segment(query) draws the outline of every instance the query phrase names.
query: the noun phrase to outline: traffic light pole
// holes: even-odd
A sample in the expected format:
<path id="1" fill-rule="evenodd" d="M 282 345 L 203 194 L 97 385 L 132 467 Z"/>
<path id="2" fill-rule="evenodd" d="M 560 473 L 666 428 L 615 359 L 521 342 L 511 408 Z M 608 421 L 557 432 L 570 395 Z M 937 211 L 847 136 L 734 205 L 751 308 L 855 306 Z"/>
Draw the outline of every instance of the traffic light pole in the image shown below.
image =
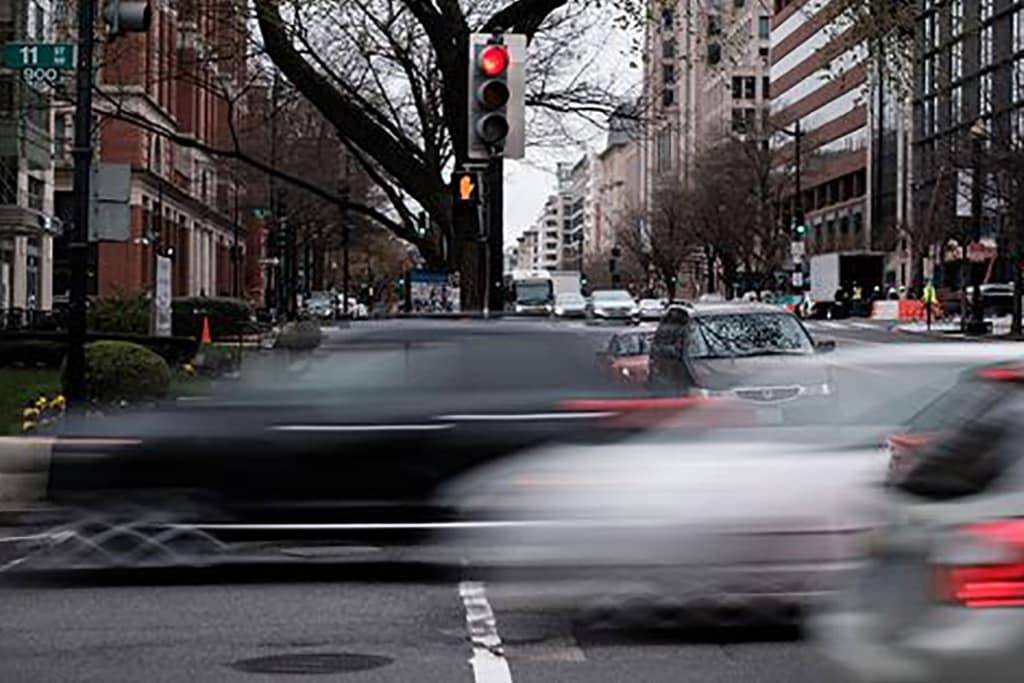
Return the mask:
<path id="1" fill-rule="evenodd" d="M 92 151 L 91 143 L 93 71 L 93 37 L 96 14 L 95 0 L 83 0 L 78 3 L 78 35 L 77 94 L 75 112 L 75 132 L 73 194 L 75 203 L 74 218 L 69 243 L 70 283 L 67 364 L 67 398 L 71 406 L 76 406 L 85 399 L 85 358 L 88 248 L 89 240 L 89 204 Z"/>
<path id="2" fill-rule="evenodd" d="M 487 222 L 486 241 L 482 244 L 483 250 L 482 254 L 484 285 L 481 289 L 485 316 L 492 310 L 499 311 L 503 310 L 502 291 L 496 280 L 500 283 L 501 277 L 496 278 L 494 274 L 503 272 L 503 157 L 497 156 L 490 161 L 486 174 L 485 185 L 487 189 L 485 210 Z"/>

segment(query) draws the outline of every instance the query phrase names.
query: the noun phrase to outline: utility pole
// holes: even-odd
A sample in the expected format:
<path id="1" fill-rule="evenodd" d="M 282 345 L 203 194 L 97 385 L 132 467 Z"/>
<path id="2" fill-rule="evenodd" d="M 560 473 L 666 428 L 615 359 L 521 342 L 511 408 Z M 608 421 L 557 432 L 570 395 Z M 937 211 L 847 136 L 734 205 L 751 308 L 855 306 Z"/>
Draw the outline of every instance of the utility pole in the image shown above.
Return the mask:
<path id="1" fill-rule="evenodd" d="M 500 282 L 503 265 L 502 258 L 503 236 L 503 159 L 499 155 L 489 162 L 485 183 L 487 194 L 486 212 L 487 216 L 487 229 L 482 257 L 484 284 L 483 292 L 485 312 L 502 311 L 503 307 L 501 286 L 494 281 Z M 496 272 L 500 277 L 495 277 Z"/>
<path id="2" fill-rule="evenodd" d="M 979 119 L 970 130 L 973 160 L 972 205 L 972 240 L 980 246 L 982 235 L 983 194 L 984 175 L 982 171 L 982 147 L 986 134 L 984 123 Z M 983 315 L 981 291 L 983 276 L 979 276 L 974 279 L 971 304 L 971 320 L 967 328 L 967 332 L 973 334 L 983 334 L 987 331 Z M 965 257 L 965 264 L 969 267 L 969 263 Z M 1019 294 L 1014 291 L 1014 297 Z"/>

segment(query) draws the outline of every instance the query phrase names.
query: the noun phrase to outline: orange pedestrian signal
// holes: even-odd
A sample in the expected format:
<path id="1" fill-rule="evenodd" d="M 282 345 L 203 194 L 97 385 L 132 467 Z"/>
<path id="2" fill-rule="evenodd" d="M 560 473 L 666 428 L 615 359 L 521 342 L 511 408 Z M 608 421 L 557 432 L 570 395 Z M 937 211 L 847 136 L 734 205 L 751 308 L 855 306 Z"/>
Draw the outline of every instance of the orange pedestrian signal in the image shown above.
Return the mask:
<path id="1" fill-rule="evenodd" d="M 479 181 L 478 174 L 474 172 L 460 172 L 455 174 L 453 181 L 455 193 L 455 198 L 458 203 L 464 205 L 477 205 L 479 202 Z"/>
<path id="2" fill-rule="evenodd" d="M 472 201 L 476 187 L 471 176 L 469 175 L 463 175 L 460 180 L 459 190 L 460 192 L 460 197 L 462 201 Z"/>

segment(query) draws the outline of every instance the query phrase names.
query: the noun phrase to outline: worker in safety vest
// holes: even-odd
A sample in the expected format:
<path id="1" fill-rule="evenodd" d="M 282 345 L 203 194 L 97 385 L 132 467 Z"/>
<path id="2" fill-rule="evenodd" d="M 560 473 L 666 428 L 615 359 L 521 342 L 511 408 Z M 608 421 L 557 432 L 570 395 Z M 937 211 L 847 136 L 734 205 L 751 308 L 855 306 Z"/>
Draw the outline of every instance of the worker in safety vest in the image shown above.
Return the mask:
<path id="1" fill-rule="evenodd" d="M 933 315 L 933 309 L 938 303 L 938 299 L 936 290 L 931 280 L 929 280 L 924 287 L 922 299 L 925 306 L 926 319 L 928 328 L 930 329 Z"/>

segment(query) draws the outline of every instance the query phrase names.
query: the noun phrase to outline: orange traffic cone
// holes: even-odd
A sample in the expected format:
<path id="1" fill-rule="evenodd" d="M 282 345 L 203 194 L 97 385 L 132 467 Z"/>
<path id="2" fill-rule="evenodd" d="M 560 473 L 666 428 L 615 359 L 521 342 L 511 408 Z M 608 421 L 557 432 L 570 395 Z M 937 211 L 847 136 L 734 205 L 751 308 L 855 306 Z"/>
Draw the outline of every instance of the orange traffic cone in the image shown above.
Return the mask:
<path id="1" fill-rule="evenodd" d="M 212 338 L 208 316 L 204 316 L 203 320 L 203 324 L 201 340 L 201 345 L 206 345 L 212 343 Z"/>

